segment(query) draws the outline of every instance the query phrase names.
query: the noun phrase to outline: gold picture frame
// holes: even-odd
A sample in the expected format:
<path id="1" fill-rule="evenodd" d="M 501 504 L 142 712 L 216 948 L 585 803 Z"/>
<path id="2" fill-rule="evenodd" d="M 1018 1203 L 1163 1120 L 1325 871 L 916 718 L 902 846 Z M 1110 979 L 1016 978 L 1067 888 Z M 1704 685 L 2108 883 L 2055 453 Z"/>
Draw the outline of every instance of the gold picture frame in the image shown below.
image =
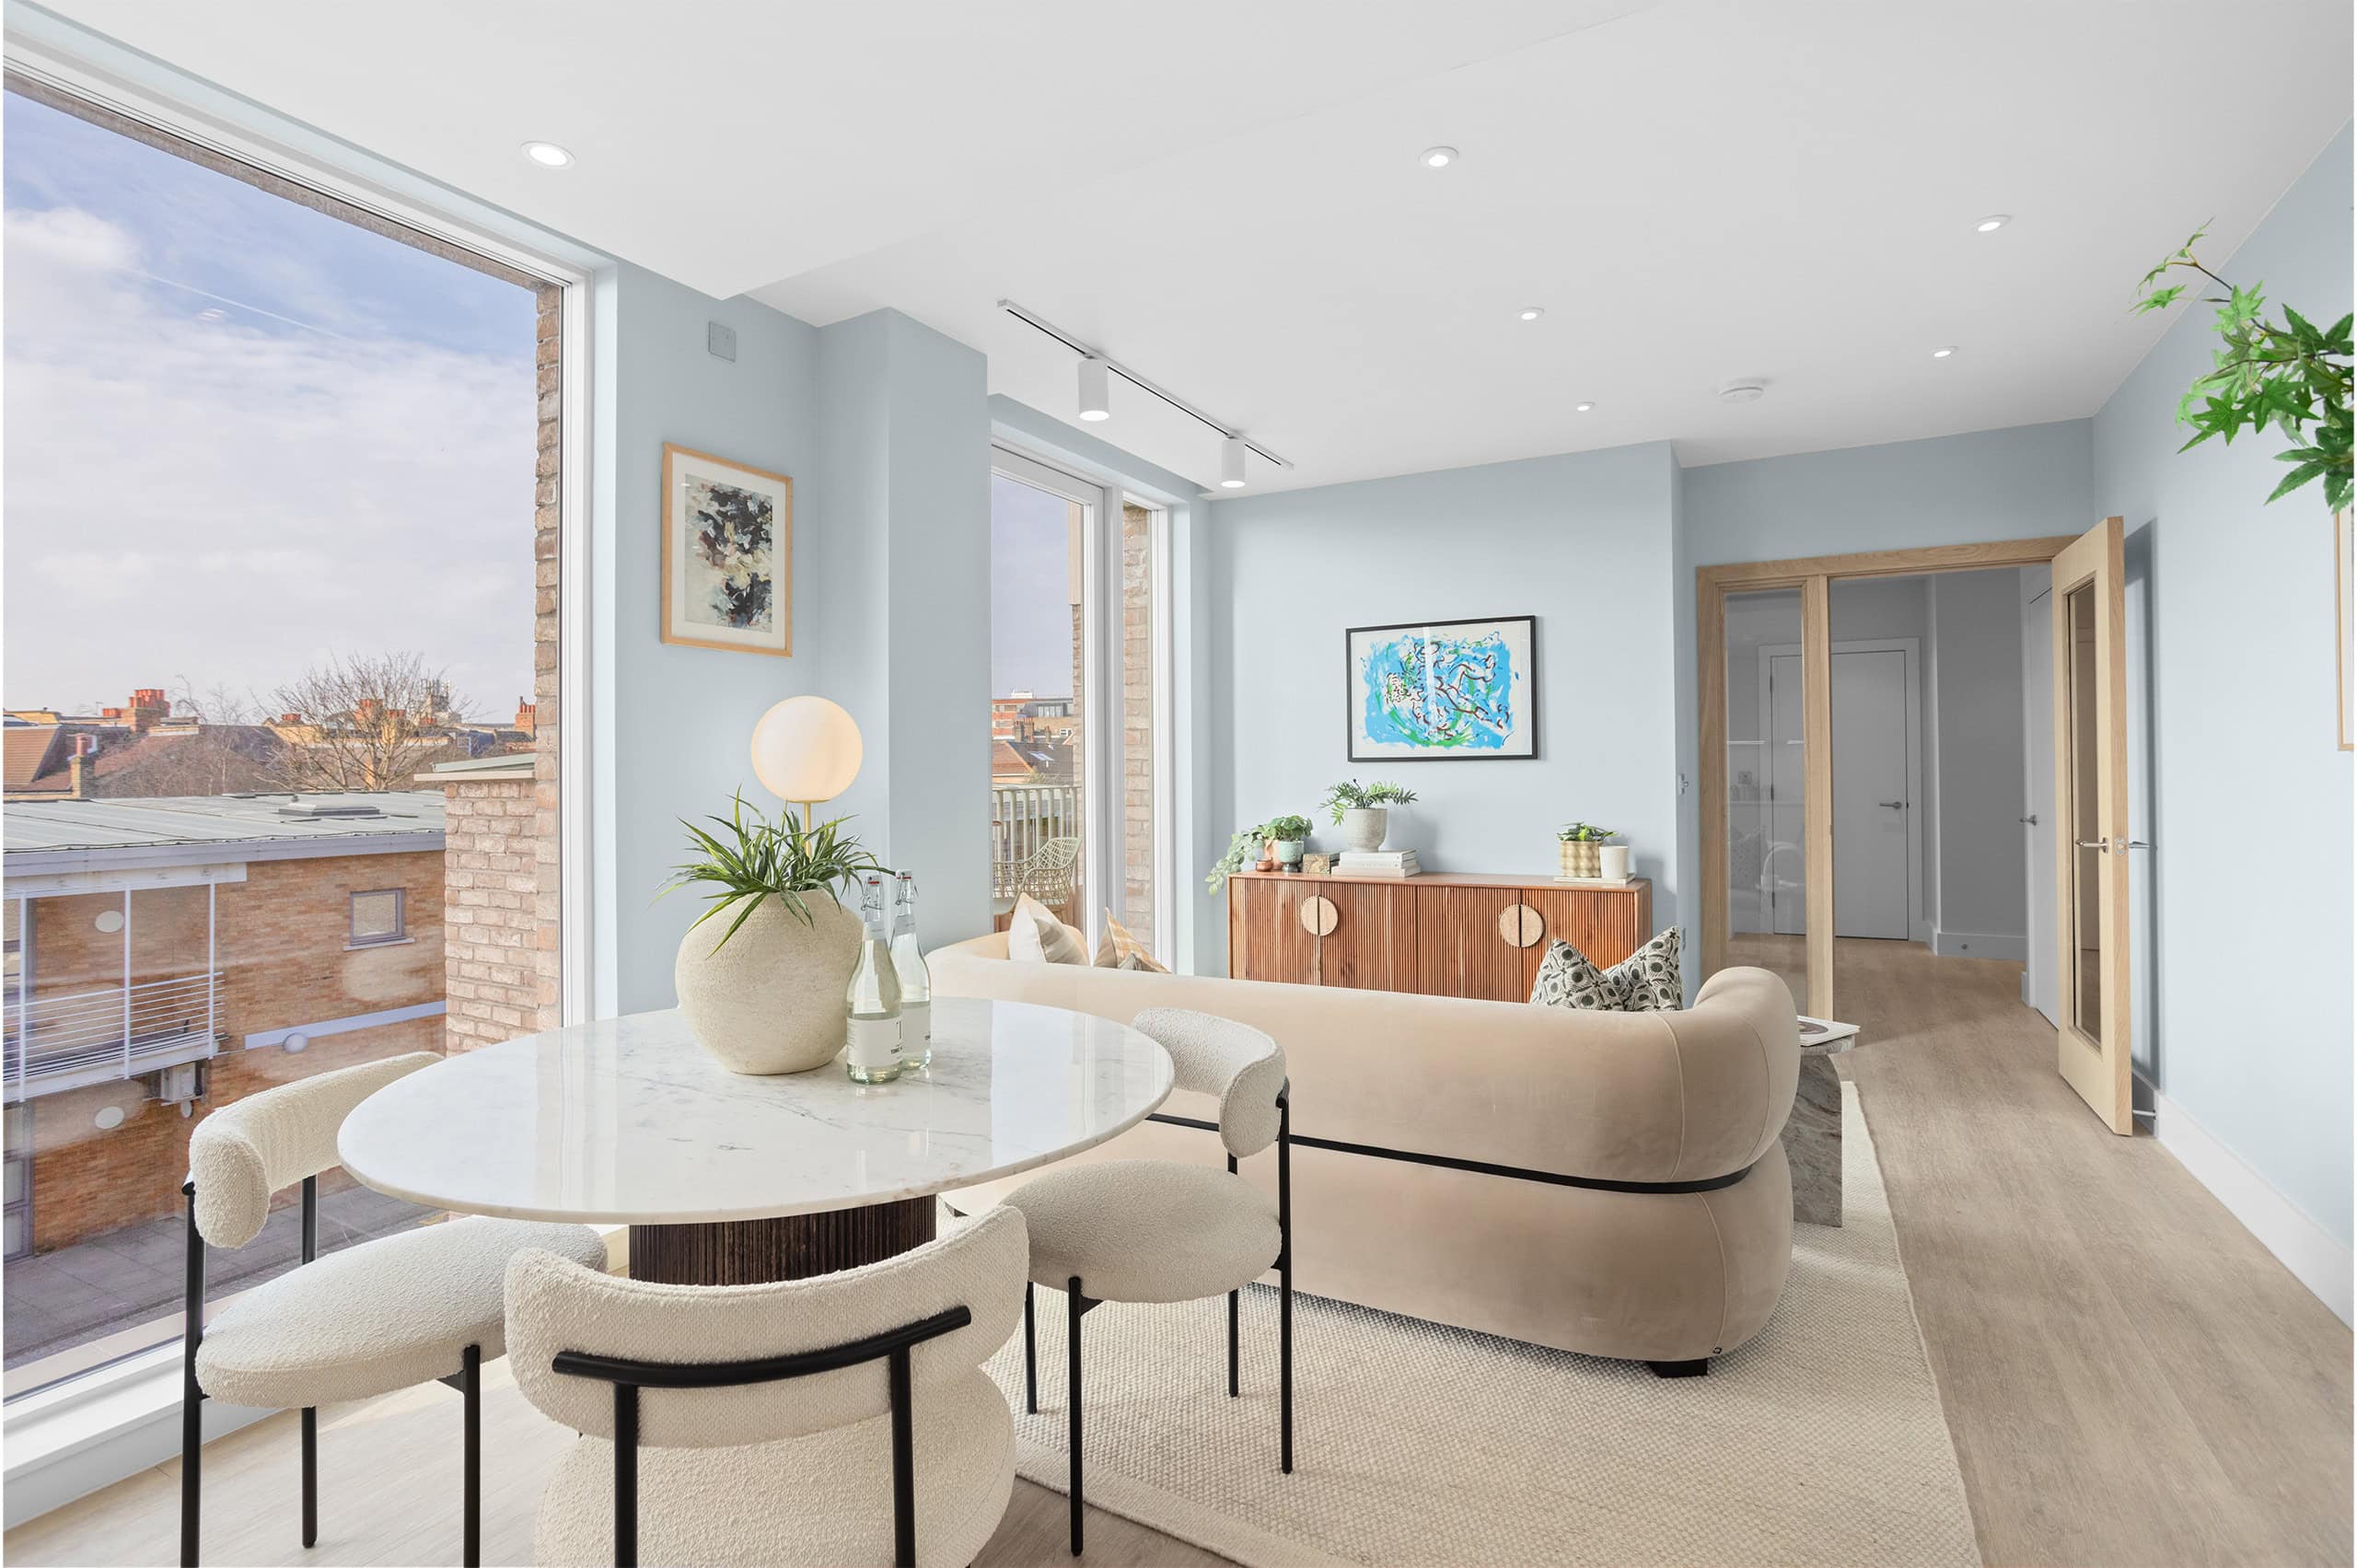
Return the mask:
<path id="1" fill-rule="evenodd" d="M 661 521 L 661 640 L 664 644 L 786 656 L 792 654 L 792 478 L 668 442 L 663 444 L 663 501 Z"/>

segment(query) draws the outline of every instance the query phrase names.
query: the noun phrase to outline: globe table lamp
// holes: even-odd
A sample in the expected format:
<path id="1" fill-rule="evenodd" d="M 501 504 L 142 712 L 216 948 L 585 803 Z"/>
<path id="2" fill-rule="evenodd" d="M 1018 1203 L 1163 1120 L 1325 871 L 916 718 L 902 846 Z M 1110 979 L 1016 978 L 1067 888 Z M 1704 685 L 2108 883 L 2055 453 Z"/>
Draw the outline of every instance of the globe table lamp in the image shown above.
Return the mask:
<path id="1" fill-rule="evenodd" d="M 857 777 L 864 754 L 859 728 L 845 709 L 824 698 L 804 695 L 786 699 L 769 708 L 751 734 L 750 759 L 759 781 L 784 802 L 802 804 L 805 830 L 811 826 L 813 805 L 836 797 L 848 789 Z"/>

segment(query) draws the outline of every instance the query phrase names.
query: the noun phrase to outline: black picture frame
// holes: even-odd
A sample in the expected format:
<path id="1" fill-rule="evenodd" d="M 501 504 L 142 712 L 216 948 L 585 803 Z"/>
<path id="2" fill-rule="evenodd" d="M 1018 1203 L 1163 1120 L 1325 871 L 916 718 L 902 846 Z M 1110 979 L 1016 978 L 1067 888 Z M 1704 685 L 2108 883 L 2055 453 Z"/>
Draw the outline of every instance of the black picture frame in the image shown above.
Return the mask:
<path id="1" fill-rule="evenodd" d="M 1540 697 L 1538 675 L 1538 644 L 1535 615 L 1465 617 L 1348 627 L 1344 630 L 1346 757 L 1352 762 L 1381 763 L 1537 761 L 1540 754 Z M 1378 752 L 1364 750 L 1360 714 L 1362 700 L 1356 639 L 1364 634 L 1419 631 L 1435 633 L 1460 627 L 1495 628 L 1521 625 L 1528 647 L 1527 661 L 1522 678 L 1526 694 L 1527 750 L 1491 749 L 1435 750 L 1429 754 Z"/>

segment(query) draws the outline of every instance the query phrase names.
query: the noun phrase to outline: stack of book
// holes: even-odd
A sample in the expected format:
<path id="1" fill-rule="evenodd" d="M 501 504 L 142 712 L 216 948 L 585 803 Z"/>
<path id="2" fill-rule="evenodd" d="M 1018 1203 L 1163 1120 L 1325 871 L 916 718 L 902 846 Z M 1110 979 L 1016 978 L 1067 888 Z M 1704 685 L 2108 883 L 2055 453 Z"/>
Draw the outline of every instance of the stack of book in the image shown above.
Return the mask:
<path id="1" fill-rule="evenodd" d="M 1405 850 L 1369 852 L 1344 852 L 1337 856 L 1333 868 L 1338 874 L 1353 876 L 1376 876 L 1404 878 L 1421 874 L 1417 853 L 1411 849 Z"/>

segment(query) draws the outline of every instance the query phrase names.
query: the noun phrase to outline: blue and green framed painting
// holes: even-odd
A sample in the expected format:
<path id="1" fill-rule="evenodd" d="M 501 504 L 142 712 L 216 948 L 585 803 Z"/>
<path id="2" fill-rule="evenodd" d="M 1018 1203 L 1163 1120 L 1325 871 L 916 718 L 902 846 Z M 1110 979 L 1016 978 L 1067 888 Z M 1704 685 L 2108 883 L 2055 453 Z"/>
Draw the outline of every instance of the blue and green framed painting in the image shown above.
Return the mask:
<path id="1" fill-rule="evenodd" d="M 1352 761 L 1531 759 L 1538 753 L 1534 616 L 1353 627 L 1346 631 L 1348 756 Z"/>

